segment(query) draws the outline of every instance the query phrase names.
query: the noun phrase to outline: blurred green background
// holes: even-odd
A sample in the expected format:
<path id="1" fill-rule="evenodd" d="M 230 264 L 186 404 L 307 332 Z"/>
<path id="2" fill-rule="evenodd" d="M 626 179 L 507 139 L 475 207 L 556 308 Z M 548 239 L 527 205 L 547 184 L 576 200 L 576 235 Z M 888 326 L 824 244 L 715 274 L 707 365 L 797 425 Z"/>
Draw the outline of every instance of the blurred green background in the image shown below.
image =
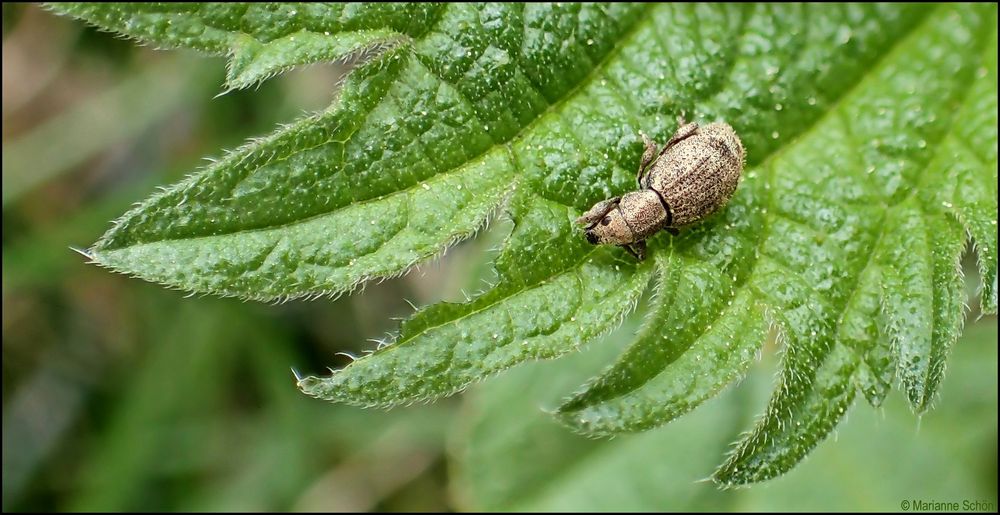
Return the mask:
<path id="1" fill-rule="evenodd" d="M 974 293 L 979 279 L 970 260 L 965 263 L 971 307 L 965 335 L 953 351 L 938 407 L 918 420 L 895 392 L 880 410 L 857 403 L 837 432 L 789 475 L 751 489 L 721 491 L 704 481 L 738 435 L 764 409 L 776 367 L 776 348 L 769 342 L 749 378 L 690 415 L 659 430 L 607 440 L 589 440 L 570 434 L 543 412 L 615 356 L 639 322 L 633 317 L 618 331 L 576 356 L 520 367 L 452 399 L 383 413 L 309 400 L 295 389 L 292 371 L 319 373 L 375 346 L 412 307 L 440 300 L 457 301 L 485 286 L 491 256 L 510 225 L 498 220 L 476 240 L 458 245 L 445 256 L 402 277 L 338 299 L 269 305 L 186 295 L 90 266 L 68 247 L 87 247 L 135 202 L 203 165 L 205 160 L 304 113 L 327 106 L 347 65 L 318 65 L 286 74 L 253 89 L 220 96 L 225 61 L 181 51 L 154 51 L 45 12 L 37 6 L 3 4 L 3 510 L 13 510 L 517 510 L 899 510 L 902 500 L 997 502 L 997 318 L 980 316 Z"/>

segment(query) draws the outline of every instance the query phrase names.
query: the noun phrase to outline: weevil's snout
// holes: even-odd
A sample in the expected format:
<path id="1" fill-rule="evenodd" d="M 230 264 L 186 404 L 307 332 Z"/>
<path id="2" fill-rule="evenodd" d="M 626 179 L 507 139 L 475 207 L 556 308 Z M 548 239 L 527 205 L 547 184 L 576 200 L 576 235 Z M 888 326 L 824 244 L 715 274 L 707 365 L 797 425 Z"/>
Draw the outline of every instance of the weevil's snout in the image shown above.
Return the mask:
<path id="1" fill-rule="evenodd" d="M 626 223 L 622 212 L 617 206 L 609 211 L 601 218 L 585 229 L 585 236 L 588 242 L 595 245 L 608 244 L 618 245 L 627 244 L 634 242 L 634 235 L 632 231 Z"/>

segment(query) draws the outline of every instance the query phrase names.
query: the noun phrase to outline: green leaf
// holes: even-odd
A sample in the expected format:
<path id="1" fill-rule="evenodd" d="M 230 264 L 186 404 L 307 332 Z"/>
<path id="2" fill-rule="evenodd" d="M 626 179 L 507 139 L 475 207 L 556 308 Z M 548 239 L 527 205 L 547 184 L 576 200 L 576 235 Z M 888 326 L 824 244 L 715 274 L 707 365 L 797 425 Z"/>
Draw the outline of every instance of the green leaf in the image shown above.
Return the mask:
<path id="1" fill-rule="evenodd" d="M 649 266 L 636 266 L 633 259 L 596 250 L 576 235 L 571 222 L 579 214 L 560 204 L 520 193 L 509 206 L 517 224 L 496 263 L 499 281 L 496 287 L 467 304 L 435 304 L 405 321 L 397 338 L 380 349 L 376 357 L 357 360 L 346 369 L 327 378 L 308 377 L 298 383 L 306 393 L 325 399 L 372 406 L 386 406 L 418 400 L 427 400 L 463 389 L 470 384 L 524 361 L 552 358 L 574 349 L 618 325 L 619 317 L 633 305 L 647 285 Z M 539 252 L 551 248 L 562 248 L 562 252 Z M 533 266 L 525 268 L 524 264 L 530 257 Z"/>
<path id="2" fill-rule="evenodd" d="M 996 10 L 995 6 L 803 5 L 448 4 L 429 7 L 344 8 L 347 23 L 326 25 L 304 7 L 245 7 L 247 13 L 284 12 L 240 17 L 238 7 L 166 8 L 151 16 L 142 8 L 81 7 L 90 22 L 153 42 L 236 54 L 236 76 L 257 79 L 291 65 L 343 54 L 278 44 L 280 58 L 242 61 L 243 32 L 265 44 L 328 27 L 337 48 L 356 47 L 358 27 L 404 36 L 375 38 L 391 46 L 350 74 L 333 106 L 234 152 L 127 213 L 89 252 L 103 266 L 181 289 L 266 300 L 342 293 L 368 279 L 395 276 L 474 233 L 502 204 L 515 225 L 496 261 L 497 285 L 467 303 L 431 305 L 404 323 L 398 336 L 328 378 L 302 378 L 299 386 L 310 395 L 361 405 L 389 406 L 442 397 L 523 361 L 560 356 L 615 328 L 655 275 L 657 292 L 640 335 L 615 363 L 562 405 L 557 417 L 581 432 L 598 435 L 652 428 L 686 413 L 743 375 L 764 335 L 775 330 L 785 348 L 774 397 L 755 429 L 740 442 L 714 478 L 727 486 L 768 479 L 790 469 L 835 427 L 859 390 L 877 406 L 897 379 L 915 410 L 926 410 L 935 397 L 948 351 L 961 331 L 963 303 L 959 262 L 969 233 L 975 242 L 983 278 L 983 311 L 996 312 Z M 744 180 L 728 208 L 678 237 L 659 236 L 650 241 L 650 260 L 639 265 L 620 249 L 588 246 L 571 220 L 595 202 L 633 188 L 643 131 L 661 141 L 670 136 L 680 113 L 700 121 L 722 119 L 734 126 L 749 152 Z"/>
<path id="3" fill-rule="evenodd" d="M 971 236 L 977 254 L 982 283 L 981 306 L 983 313 L 997 314 L 997 229 L 998 175 L 997 63 L 997 34 L 995 30 L 982 55 L 982 62 L 975 72 L 975 79 L 969 88 L 964 105 L 958 116 L 963 123 L 956 124 L 944 141 L 937 173 L 947 175 L 947 180 L 941 181 L 941 186 L 952 186 L 942 191 L 942 206 L 953 211 Z"/>
<path id="4" fill-rule="evenodd" d="M 948 208 L 948 175 L 943 162 L 953 157 L 942 144 L 963 121 L 969 87 L 983 56 L 996 51 L 979 13 L 960 10 L 931 17 L 900 43 L 810 131 L 747 176 L 764 175 L 768 200 L 754 203 L 767 213 L 766 230 L 756 232 L 752 241 L 759 258 L 737 260 L 738 264 L 752 263 L 753 271 L 741 289 L 719 282 L 710 288 L 748 313 L 758 297 L 770 309 L 786 341 L 783 368 L 772 404 L 753 432 L 741 442 L 714 477 L 726 485 L 769 479 L 789 469 L 831 431 L 853 400 L 856 385 L 880 399 L 894 367 L 915 410 L 926 410 L 941 379 L 946 352 L 961 331 L 962 285 L 958 264 L 965 238 Z M 738 308 L 709 308 L 713 315 L 695 317 L 683 311 L 693 303 L 717 302 L 711 294 L 695 291 L 671 298 L 665 322 L 655 319 L 615 366 L 561 408 L 561 418 L 587 432 L 599 433 L 646 428 L 672 419 L 716 392 L 720 385 L 682 378 L 700 374 L 695 360 L 724 345 L 731 346 L 728 366 L 716 367 L 713 379 L 743 370 L 747 348 L 738 337 L 715 335 Z M 703 264 L 713 259 L 700 255 L 693 266 L 683 264 L 689 252 L 675 247 L 671 258 L 681 263 L 681 276 L 702 285 Z M 879 330 L 838 339 L 838 331 L 855 329 L 843 321 L 882 320 Z M 655 329 L 689 351 L 682 356 L 653 344 Z M 864 376 L 857 371 L 868 355 L 866 345 L 874 349 L 869 360 L 884 368 Z M 716 276 L 739 282 L 742 274 L 717 265 Z M 892 342 L 889 360 L 867 336 Z M 753 333 L 764 318 L 760 315 L 738 323 Z M 698 339 L 684 337 L 691 326 L 701 333 Z M 747 181 L 742 191 L 751 196 L 755 182 Z M 659 359 L 645 359 L 654 351 L 664 355 Z M 899 91 L 912 96 L 900 102 Z M 722 248 L 740 250 L 739 243 Z M 948 78 L 936 76 L 948 68 Z"/>
<path id="5" fill-rule="evenodd" d="M 337 60 L 366 49 L 392 46 L 423 35 L 444 9 L 441 4 L 405 3 L 378 3 L 368 5 L 325 3 L 93 3 L 48 3 L 51 10 L 79 18 L 97 26 L 161 48 L 188 48 L 215 55 L 229 56 L 227 84 L 231 89 L 245 88 L 298 65 Z"/>

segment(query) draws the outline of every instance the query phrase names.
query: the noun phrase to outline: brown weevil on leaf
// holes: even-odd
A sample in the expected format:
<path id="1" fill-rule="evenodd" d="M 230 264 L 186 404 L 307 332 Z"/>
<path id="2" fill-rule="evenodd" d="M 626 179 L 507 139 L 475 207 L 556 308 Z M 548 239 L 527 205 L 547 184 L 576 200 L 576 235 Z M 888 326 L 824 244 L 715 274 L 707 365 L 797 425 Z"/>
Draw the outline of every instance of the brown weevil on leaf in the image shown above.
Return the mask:
<path id="1" fill-rule="evenodd" d="M 740 180 L 745 163 L 745 151 L 739 138 L 729 124 L 718 122 L 701 127 L 696 123 L 686 123 L 679 118 L 679 128 L 661 150 L 643 133 L 645 148 L 637 175 L 639 190 L 599 202 L 575 221 L 585 226 L 585 236 L 591 244 L 612 244 L 622 246 L 641 261 L 645 255 L 645 240 L 663 228 L 676 236 L 678 227 L 694 223 L 716 212 L 730 200 Z"/>

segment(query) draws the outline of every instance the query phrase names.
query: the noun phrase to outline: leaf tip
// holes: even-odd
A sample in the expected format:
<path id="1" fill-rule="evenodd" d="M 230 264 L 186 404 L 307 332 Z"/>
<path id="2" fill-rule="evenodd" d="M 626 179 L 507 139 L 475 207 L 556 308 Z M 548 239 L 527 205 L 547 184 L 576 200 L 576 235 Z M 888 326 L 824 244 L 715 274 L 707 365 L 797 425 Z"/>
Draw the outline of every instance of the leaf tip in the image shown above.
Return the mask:
<path id="1" fill-rule="evenodd" d="M 227 82 L 224 89 L 211 98 L 214 100 L 224 96 L 239 88 Z"/>
<path id="2" fill-rule="evenodd" d="M 302 376 L 292 367 L 292 372 L 296 380 L 296 385 L 299 390 L 310 397 L 319 398 L 329 400 L 322 390 L 323 379 L 315 376 Z"/>
<path id="3" fill-rule="evenodd" d="M 983 289 L 980 312 L 981 311 L 980 316 L 985 315 L 990 315 L 995 316 L 998 312 L 997 280 L 997 279 L 995 274 L 992 280 L 992 287 Z"/>
<path id="4" fill-rule="evenodd" d="M 550 415 L 559 417 L 568 416 L 578 413 L 583 406 L 581 399 L 581 395 L 577 393 L 561 401 L 559 405 L 549 411 Z"/>
<path id="5" fill-rule="evenodd" d="M 740 464 L 742 462 L 737 455 L 731 454 L 728 459 L 713 472 L 707 479 L 701 481 L 710 481 L 723 490 L 731 490 L 748 488 L 755 483 L 768 480 L 780 474 L 763 474 L 761 469 L 746 465 L 741 471 Z"/>
<path id="6" fill-rule="evenodd" d="M 920 390 L 922 391 L 907 396 L 914 414 L 919 417 L 931 410 L 936 396 L 925 387 Z"/>
<path id="7" fill-rule="evenodd" d="M 88 259 L 88 264 L 92 264 L 97 262 L 96 254 L 94 254 L 91 250 L 78 247 L 70 245 L 68 248 L 73 251 L 79 254 Z"/>
<path id="8" fill-rule="evenodd" d="M 715 472 L 709 477 L 707 481 L 703 480 L 702 481 L 706 482 L 710 481 L 712 483 L 718 488 L 722 490 L 732 490 L 744 488 L 747 488 L 747 484 L 743 481 L 737 479 L 730 474 L 731 471 L 721 472 L 721 469 Z"/>
<path id="9" fill-rule="evenodd" d="M 604 420 L 600 416 L 587 413 L 585 408 L 570 406 L 564 404 L 554 409 L 547 412 L 561 424 L 576 434 L 590 438 L 598 438 L 611 437 L 618 433 L 605 427 L 600 423 Z"/>

